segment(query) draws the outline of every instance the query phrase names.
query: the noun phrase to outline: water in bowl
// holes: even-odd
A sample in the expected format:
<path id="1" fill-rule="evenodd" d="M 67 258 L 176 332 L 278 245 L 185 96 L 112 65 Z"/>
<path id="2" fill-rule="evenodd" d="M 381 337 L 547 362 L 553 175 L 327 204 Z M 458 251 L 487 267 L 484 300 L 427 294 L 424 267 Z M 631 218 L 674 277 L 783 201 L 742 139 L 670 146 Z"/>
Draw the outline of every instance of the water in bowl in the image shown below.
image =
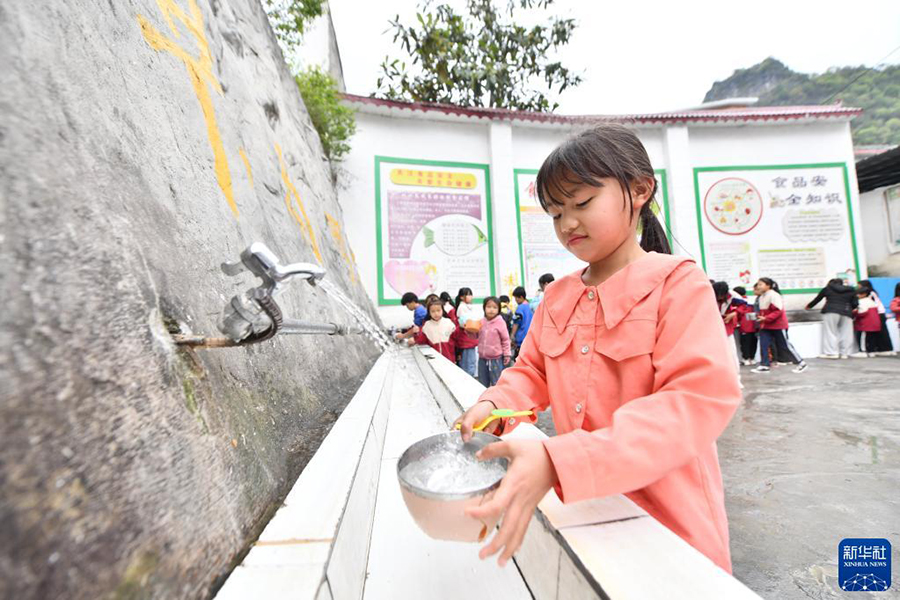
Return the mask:
<path id="1" fill-rule="evenodd" d="M 503 461 L 497 459 L 485 461 L 478 460 L 472 452 L 461 451 L 460 445 L 448 444 L 438 448 L 432 453 L 419 460 L 405 466 L 401 471 L 401 477 L 411 485 L 432 493 L 461 494 L 483 489 L 492 485 L 504 476 L 506 469 Z"/>

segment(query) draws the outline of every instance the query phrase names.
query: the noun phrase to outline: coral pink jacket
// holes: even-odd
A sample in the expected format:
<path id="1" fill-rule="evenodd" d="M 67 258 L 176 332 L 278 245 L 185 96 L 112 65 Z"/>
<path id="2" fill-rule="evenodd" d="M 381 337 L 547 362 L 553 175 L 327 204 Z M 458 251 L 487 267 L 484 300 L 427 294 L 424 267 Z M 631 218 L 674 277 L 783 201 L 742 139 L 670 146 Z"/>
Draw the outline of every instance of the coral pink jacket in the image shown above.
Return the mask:
<path id="1" fill-rule="evenodd" d="M 559 478 L 555 491 L 564 503 L 623 493 L 730 574 L 731 568 L 728 531 L 722 479 L 717 458 L 716 442 L 741 401 L 736 367 L 707 276 L 689 259 L 650 253 L 595 287 L 585 286 L 578 271 L 557 281 L 547 289 L 515 365 L 505 370 L 496 386 L 487 389 L 480 398 L 493 400 L 498 407 L 538 411 L 551 407 L 558 435 L 543 441 Z M 506 433 L 516 426 L 516 418 L 504 424 Z"/>

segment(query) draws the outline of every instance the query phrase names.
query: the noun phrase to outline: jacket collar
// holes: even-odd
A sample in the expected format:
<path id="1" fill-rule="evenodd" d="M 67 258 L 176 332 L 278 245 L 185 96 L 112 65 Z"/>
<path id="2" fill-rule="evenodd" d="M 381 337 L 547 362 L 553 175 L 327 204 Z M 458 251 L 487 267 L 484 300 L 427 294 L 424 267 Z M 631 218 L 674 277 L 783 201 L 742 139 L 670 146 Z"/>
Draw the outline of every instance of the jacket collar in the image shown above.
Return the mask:
<path id="1" fill-rule="evenodd" d="M 655 289 L 680 265 L 685 262 L 694 262 L 688 258 L 650 252 L 639 260 L 626 266 L 597 287 L 605 325 L 609 330 L 619 324 L 637 303 L 643 299 Z M 545 306 L 551 320 L 560 334 L 564 331 L 579 300 L 587 288 L 581 279 L 583 268 L 554 282 L 547 287 L 541 305 Z"/>

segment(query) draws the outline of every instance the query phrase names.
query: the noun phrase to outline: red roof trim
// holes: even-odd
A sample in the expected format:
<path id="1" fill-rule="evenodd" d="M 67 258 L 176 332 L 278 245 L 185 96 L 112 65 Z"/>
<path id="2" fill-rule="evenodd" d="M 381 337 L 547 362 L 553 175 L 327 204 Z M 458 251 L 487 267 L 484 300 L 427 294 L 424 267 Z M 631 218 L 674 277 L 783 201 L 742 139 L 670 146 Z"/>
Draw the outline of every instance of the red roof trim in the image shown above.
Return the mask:
<path id="1" fill-rule="evenodd" d="M 527 111 L 491 108 L 464 107 L 435 103 L 405 102 L 347 94 L 342 94 L 346 100 L 353 103 L 425 112 L 440 112 L 445 114 L 494 120 L 515 120 L 550 123 L 573 124 L 598 121 L 607 121 L 633 123 L 702 122 L 751 121 L 769 121 L 830 118 L 852 118 L 862 113 L 862 109 L 836 105 L 814 106 L 760 106 L 712 109 L 704 109 L 642 114 L 610 115 L 562 115 Z"/>

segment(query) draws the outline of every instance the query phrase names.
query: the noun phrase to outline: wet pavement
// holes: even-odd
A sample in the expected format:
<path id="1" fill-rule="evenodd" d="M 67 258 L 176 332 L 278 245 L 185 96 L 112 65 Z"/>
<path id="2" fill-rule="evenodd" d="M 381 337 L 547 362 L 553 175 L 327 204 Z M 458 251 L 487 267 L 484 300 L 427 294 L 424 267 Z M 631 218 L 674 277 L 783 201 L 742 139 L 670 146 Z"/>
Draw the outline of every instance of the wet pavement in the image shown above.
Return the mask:
<path id="1" fill-rule="evenodd" d="M 745 400 L 718 444 L 725 485 L 734 575 L 766 599 L 889 598 L 900 598 L 900 389 L 900 357 L 839 360 L 812 360 L 807 371 L 797 375 L 784 365 L 767 374 L 755 374 L 742 367 Z M 893 544 L 893 586 L 887 593 L 849 593 L 840 591 L 837 569 L 837 547 L 843 537 L 883 537 Z"/>

